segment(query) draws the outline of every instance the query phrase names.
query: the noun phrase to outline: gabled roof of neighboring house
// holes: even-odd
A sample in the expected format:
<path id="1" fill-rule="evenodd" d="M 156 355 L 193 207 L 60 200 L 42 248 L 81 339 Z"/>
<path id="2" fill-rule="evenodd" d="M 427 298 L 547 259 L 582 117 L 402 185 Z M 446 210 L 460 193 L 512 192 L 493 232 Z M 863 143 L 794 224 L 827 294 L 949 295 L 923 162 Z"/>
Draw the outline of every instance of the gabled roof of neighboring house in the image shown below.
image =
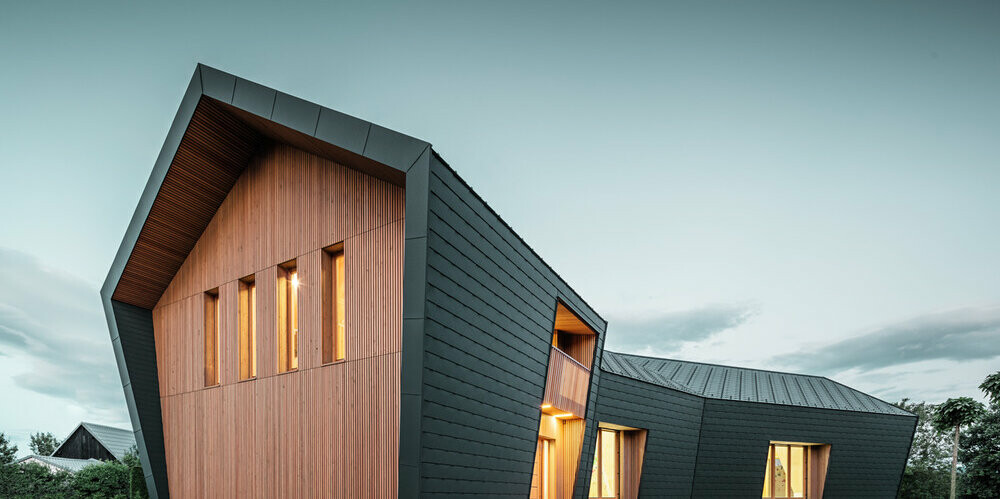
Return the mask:
<path id="1" fill-rule="evenodd" d="M 67 437 L 60 446 L 52 454 L 56 454 L 79 429 L 83 428 L 88 432 L 104 446 L 116 459 L 121 460 L 124 456 L 132 447 L 136 446 L 135 435 L 131 430 L 118 428 L 99 424 L 85 422 L 81 422 Z"/>
<path id="2" fill-rule="evenodd" d="M 66 458 L 47 456 L 36 455 L 32 454 L 18 460 L 16 464 L 21 464 L 30 460 L 34 460 L 52 467 L 72 473 L 76 472 L 91 464 L 100 464 L 102 461 L 95 459 L 84 459 Z"/>
<path id="3" fill-rule="evenodd" d="M 823 377 L 752 369 L 627 354 L 605 351 L 601 367 L 604 371 L 706 398 L 872 413 L 910 416 L 911 414 L 886 402 Z"/>

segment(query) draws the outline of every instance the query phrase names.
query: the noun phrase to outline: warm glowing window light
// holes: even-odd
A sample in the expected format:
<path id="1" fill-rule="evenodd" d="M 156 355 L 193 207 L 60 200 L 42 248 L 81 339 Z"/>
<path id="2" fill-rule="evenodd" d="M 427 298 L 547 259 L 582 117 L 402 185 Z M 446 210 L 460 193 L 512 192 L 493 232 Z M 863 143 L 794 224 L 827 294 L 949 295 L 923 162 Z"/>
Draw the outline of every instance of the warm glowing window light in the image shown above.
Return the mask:
<path id="1" fill-rule="evenodd" d="M 809 446 L 803 445 L 771 443 L 769 447 L 762 498 L 808 498 L 807 490 L 809 473 Z"/>
<path id="2" fill-rule="evenodd" d="M 619 431 L 601 428 L 598 432 L 591 478 L 589 497 L 593 499 L 618 498 L 618 492 L 617 484 L 619 473 Z"/>
<path id="3" fill-rule="evenodd" d="M 321 297 L 323 310 L 322 319 L 322 363 L 328 363 L 345 359 L 346 355 L 346 281 L 345 258 L 342 243 L 325 248 L 323 252 L 322 281 Z"/>
<path id="4" fill-rule="evenodd" d="M 219 384 L 219 299 L 218 288 L 204 293 L 204 386 L 213 386 Z"/>
<path id="5" fill-rule="evenodd" d="M 298 296 L 301 283 L 297 272 L 295 259 L 278 267 L 278 340 L 277 344 L 278 356 L 278 373 L 291 371 L 298 369 Z"/>
<path id="6" fill-rule="evenodd" d="M 239 376 L 240 380 L 256 378 L 256 289 L 253 275 L 241 279 L 239 283 L 238 298 L 239 344 Z"/>
<path id="7" fill-rule="evenodd" d="M 542 404 L 541 407 L 541 409 L 546 410 L 552 408 L 552 405 L 550 404 Z"/>

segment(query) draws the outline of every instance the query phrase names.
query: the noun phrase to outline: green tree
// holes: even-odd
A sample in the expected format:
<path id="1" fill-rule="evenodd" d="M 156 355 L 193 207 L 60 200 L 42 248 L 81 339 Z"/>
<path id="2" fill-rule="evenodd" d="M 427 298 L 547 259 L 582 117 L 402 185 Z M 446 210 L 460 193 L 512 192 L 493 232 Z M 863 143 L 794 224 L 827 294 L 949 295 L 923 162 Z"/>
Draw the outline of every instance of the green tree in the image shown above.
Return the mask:
<path id="1" fill-rule="evenodd" d="M 145 477 L 141 467 L 141 462 L 138 456 L 135 445 L 123 456 L 122 463 L 129 468 L 129 493 L 128 497 L 135 499 L 147 499 L 149 496 L 146 486 Z"/>
<path id="2" fill-rule="evenodd" d="M 968 429 L 961 451 L 961 457 L 965 470 L 963 482 L 966 493 L 974 497 L 1000 497 L 1000 411 L 996 406 Z"/>
<path id="3" fill-rule="evenodd" d="M 17 446 L 10 443 L 10 442 L 4 433 L 0 432 L 0 465 L 12 463 L 15 459 L 18 450 Z"/>
<path id="4" fill-rule="evenodd" d="M 979 388 L 986 393 L 992 404 L 996 404 L 1000 403 L 1000 371 L 997 372 L 986 377 L 982 384 L 979 385 Z"/>
<path id="5" fill-rule="evenodd" d="M 30 441 L 29 446 L 35 455 L 50 456 L 58 448 L 61 443 L 52 433 L 46 432 L 45 433 L 40 432 L 30 435 Z"/>
<path id="6" fill-rule="evenodd" d="M 69 485 L 71 492 L 79 497 L 107 499 L 120 497 L 125 498 L 129 495 L 129 466 L 117 461 L 109 461 L 87 466 L 72 475 Z"/>
<path id="7" fill-rule="evenodd" d="M 900 483 L 898 497 L 909 499 L 939 499 L 947 496 L 949 487 L 950 442 L 948 434 L 941 432 L 934 427 L 933 422 L 937 406 L 926 402 L 912 402 L 908 399 L 904 399 L 895 406 L 917 415 L 915 431 L 906 466 Z"/>
<path id="8" fill-rule="evenodd" d="M 964 483 L 967 493 L 975 497 L 1000 497 L 1000 371 L 987 377 L 979 387 L 992 402 L 988 412 L 977 420 L 968 430 L 961 452 L 961 458 L 966 470 Z"/>
<path id="9" fill-rule="evenodd" d="M 941 431 L 949 431 L 954 427 L 954 438 L 952 456 L 950 499 L 955 499 L 957 466 L 960 434 L 961 427 L 973 423 L 983 411 L 982 404 L 968 397 L 951 398 L 938 407 L 935 414 L 934 426 Z"/>

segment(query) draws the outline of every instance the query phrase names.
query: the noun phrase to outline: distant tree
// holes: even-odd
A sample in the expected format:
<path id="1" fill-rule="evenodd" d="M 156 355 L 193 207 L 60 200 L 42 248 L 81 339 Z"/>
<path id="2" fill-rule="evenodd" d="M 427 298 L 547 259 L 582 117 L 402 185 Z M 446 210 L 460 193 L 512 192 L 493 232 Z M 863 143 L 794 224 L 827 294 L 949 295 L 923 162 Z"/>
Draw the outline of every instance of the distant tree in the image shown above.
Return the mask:
<path id="1" fill-rule="evenodd" d="M 961 451 L 961 459 L 965 468 L 963 482 L 966 493 L 974 497 L 984 498 L 989 497 L 995 498 L 1000 497 L 1000 410 L 994 405 L 992 409 L 968 429 Z"/>
<path id="2" fill-rule="evenodd" d="M 30 441 L 29 446 L 35 455 L 50 456 L 58 448 L 61 443 L 52 433 L 46 432 L 45 433 L 40 432 L 30 435 Z"/>
<path id="3" fill-rule="evenodd" d="M 0 465 L 7 464 L 14 462 L 18 450 L 17 446 L 10 443 L 10 442 L 4 433 L 0 432 Z"/>
<path id="4" fill-rule="evenodd" d="M 898 497 L 908 499 L 939 499 L 947 496 L 949 488 L 949 471 L 951 443 L 948 434 L 940 431 L 934 427 L 933 422 L 937 405 L 924 402 L 912 402 L 908 399 L 904 399 L 895 406 L 917 415 L 917 423 L 905 470 L 900 483 Z"/>
<path id="5" fill-rule="evenodd" d="M 992 404 L 996 404 L 1000 403 L 1000 371 L 997 372 L 986 377 L 982 384 L 978 385 L 980 389 L 985 392 Z"/>
<path id="6" fill-rule="evenodd" d="M 937 407 L 934 420 L 934 426 L 941 431 L 948 431 L 954 427 L 954 438 L 952 456 L 950 499 L 955 499 L 958 452 L 961 427 L 973 423 L 983 411 L 982 404 L 968 397 L 951 398 Z"/>
<path id="7" fill-rule="evenodd" d="M 934 419 L 938 405 L 925 402 L 912 402 L 908 399 L 904 399 L 895 406 L 917 415 L 917 422 L 914 435 L 907 462 L 907 467 L 912 467 L 945 470 L 950 463 L 951 445 L 949 434 L 941 431 L 934 426 Z"/>
<path id="8" fill-rule="evenodd" d="M 961 458 L 966 470 L 965 488 L 967 493 L 974 497 L 1000 497 L 1000 371 L 986 377 L 983 383 L 979 386 L 991 401 L 990 409 L 970 427 L 961 450 Z"/>

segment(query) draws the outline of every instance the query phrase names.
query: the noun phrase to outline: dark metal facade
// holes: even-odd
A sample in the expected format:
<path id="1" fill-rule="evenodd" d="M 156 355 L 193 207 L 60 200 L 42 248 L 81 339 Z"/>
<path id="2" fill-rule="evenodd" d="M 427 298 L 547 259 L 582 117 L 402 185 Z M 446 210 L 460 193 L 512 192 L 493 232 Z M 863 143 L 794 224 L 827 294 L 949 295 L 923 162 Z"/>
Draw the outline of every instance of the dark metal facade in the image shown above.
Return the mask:
<path id="1" fill-rule="evenodd" d="M 450 167 L 434 154 L 419 182 L 428 186 L 426 200 L 414 199 L 408 174 L 406 270 L 404 297 L 403 399 L 401 415 L 400 497 L 439 497 L 461 495 L 488 497 L 525 497 L 529 490 L 557 300 L 563 300 L 598 332 L 597 361 L 598 366 L 606 323 L 535 254 Z M 588 421 L 586 443 L 593 447 L 593 418 Z M 596 393 L 598 376 L 592 377 L 591 392 Z M 592 414 L 597 401 L 591 396 L 588 410 Z M 421 213 L 412 212 L 410 203 L 420 204 Z M 416 227 L 416 220 L 426 221 L 426 227 Z"/>
<path id="2" fill-rule="evenodd" d="M 603 422 L 648 429 L 648 437 L 639 490 L 639 497 L 758 498 L 763 487 L 768 444 L 772 441 L 785 441 L 831 444 L 831 451 L 824 491 L 825 498 L 895 498 L 914 430 L 915 416 L 906 414 L 884 414 L 707 398 L 605 371 L 602 376 L 598 400 L 597 418 Z"/>

